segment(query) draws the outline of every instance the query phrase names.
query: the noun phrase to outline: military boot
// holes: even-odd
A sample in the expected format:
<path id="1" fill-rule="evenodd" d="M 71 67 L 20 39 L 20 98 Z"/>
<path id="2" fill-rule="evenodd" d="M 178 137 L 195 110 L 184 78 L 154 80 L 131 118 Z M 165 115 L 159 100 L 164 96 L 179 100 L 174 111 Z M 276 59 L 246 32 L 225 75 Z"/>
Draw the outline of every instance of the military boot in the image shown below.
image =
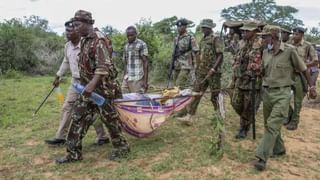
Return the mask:
<path id="1" fill-rule="evenodd" d="M 118 161 L 118 162 L 122 159 L 127 157 L 130 151 L 130 148 L 127 146 L 123 146 L 125 147 L 120 147 L 112 150 L 110 154 L 108 155 L 108 159 L 114 161 Z"/>
<path id="2" fill-rule="evenodd" d="M 265 161 L 261 159 L 260 159 L 256 161 L 254 165 L 255 167 L 258 171 L 262 171 L 265 170 L 266 166 L 266 161 Z"/>
<path id="3" fill-rule="evenodd" d="M 56 164 L 64 164 L 74 162 L 81 161 L 82 159 L 82 157 L 80 157 L 77 159 L 70 158 L 72 157 L 69 155 L 66 156 L 62 157 L 55 160 Z"/>
<path id="4" fill-rule="evenodd" d="M 245 139 L 247 135 L 247 130 L 244 128 L 240 128 L 238 134 L 234 137 L 237 139 Z"/>
<path id="5" fill-rule="evenodd" d="M 289 130 L 293 131 L 297 129 L 298 128 L 298 124 L 296 123 L 292 123 L 292 122 L 286 125 L 287 130 Z"/>

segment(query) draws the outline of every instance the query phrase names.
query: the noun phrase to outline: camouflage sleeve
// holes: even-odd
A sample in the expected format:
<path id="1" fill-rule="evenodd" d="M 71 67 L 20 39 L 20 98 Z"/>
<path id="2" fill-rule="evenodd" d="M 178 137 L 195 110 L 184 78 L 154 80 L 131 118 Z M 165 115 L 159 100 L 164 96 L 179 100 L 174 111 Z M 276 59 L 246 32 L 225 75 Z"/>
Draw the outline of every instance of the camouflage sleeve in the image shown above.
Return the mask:
<path id="1" fill-rule="evenodd" d="M 196 52 L 199 51 L 199 47 L 194 36 L 191 36 L 191 43 L 192 51 Z"/>
<path id="2" fill-rule="evenodd" d="M 110 67 L 112 64 L 108 51 L 105 44 L 102 40 L 99 40 L 96 46 L 95 63 L 96 68 L 94 73 L 100 75 L 109 75 Z"/>
<path id="3" fill-rule="evenodd" d="M 292 61 L 292 63 L 294 67 L 294 69 L 295 69 L 300 72 L 306 71 L 307 68 L 305 63 L 304 62 L 302 58 L 300 58 L 296 49 L 297 48 L 292 48 L 291 51 L 291 57 L 290 57 Z"/>
<path id="4" fill-rule="evenodd" d="M 216 37 L 215 40 L 215 52 L 218 53 L 223 53 L 224 51 L 224 44 L 222 40 L 220 38 Z"/>
<path id="5" fill-rule="evenodd" d="M 148 56 L 148 50 L 147 46 L 145 42 L 142 42 L 140 51 L 140 55 Z"/>

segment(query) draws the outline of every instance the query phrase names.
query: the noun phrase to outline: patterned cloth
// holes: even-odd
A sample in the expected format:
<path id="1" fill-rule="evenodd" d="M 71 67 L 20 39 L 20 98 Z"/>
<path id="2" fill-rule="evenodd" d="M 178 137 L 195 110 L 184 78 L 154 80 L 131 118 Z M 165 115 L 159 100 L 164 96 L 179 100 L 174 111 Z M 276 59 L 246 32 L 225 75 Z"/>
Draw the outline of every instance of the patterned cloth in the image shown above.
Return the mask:
<path id="1" fill-rule="evenodd" d="M 145 42 L 139 39 L 137 39 L 132 43 L 127 43 L 124 48 L 124 52 L 123 59 L 126 63 L 127 65 L 127 71 L 128 81 L 137 81 L 143 78 L 144 74 L 144 72 L 142 56 L 148 56 L 148 50 L 147 46 Z"/>

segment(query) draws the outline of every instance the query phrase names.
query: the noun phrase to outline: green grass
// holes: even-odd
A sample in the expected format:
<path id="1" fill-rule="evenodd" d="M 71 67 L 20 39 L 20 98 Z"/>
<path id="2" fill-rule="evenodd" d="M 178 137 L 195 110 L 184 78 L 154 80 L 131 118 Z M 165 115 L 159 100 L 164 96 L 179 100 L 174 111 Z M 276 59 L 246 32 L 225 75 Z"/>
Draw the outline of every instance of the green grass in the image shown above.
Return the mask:
<path id="1" fill-rule="evenodd" d="M 55 93 L 51 96 L 36 116 L 31 115 L 49 91 L 53 77 L 18 77 L 20 78 L 0 79 L 0 179 L 60 179 L 64 178 L 79 179 L 174 179 L 237 179 L 239 173 L 248 177 L 257 177 L 258 173 L 252 167 L 255 148 L 262 134 L 263 127 L 261 113 L 257 117 L 257 141 L 253 141 L 249 138 L 243 141 L 238 141 L 233 138 L 239 125 L 239 119 L 230 106 L 226 99 L 227 117 L 225 123 L 225 134 L 226 140 L 223 157 L 219 158 L 214 155 L 210 155 L 210 146 L 215 134 L 213 131 L 212 122 L 214 112 L 208 97 L 204 97 L 197 114 L 197 122 L 191 127 L 182 125 L 173 118 L 168 119 L 151 137 L 142 139 L 135 138 L 126 134 L 131 150 L 129 157 L 119 163 L 109 161 L 106 157 L 112 148 L 110 144 L 97 147 L 92 145 L 95 138 L 95 132 L 90 129 L 83 142 L 83 150 L 84 160 L 76 163 L 63 165 L 55 165 L 54 159 L 65 154 L 65 147 L 53 147 L 45 145 L 43 141 L 54 136 L 59 123 L 61 105 L 57 101 Z M 63 92 L 67 90 L 70 80 L 66 78 L 61 85 Z M 270 168 L 272 174 L 279 170 Z"/>

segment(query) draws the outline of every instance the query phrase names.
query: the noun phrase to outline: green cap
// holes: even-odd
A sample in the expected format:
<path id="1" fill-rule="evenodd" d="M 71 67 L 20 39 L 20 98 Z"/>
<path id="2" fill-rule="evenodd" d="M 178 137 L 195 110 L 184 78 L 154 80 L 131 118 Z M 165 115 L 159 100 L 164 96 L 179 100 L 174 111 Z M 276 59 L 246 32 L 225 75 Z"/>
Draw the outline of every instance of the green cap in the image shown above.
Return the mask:
<path id="1" fill-rule="evenodd" d="M 291 30 L 289 30 L 285 28 L 281 28 L 281 32 L 286 32 L 284 33 L 292 34 Z"/>
<path id="2" fill-rule="evenodd" d="M 240 30 L 244 30 L 253 31 L 257 29 L 258 29 L 258 25 L 257 22 L 251 21 L 247 21 L 249 22 L 245 22 L 244 24 L 240 29 Z"/>
<path id="3" fill-rule="evenodd" d="M 212 19 L 203 19 L 200 23 L 200 27 L 204 27 L 211 28 L 211 29 L 215 27 L 216 26 L 215 22 L 214 24 Z"/>
<path id="4" fill-rule="evenodd" d="M 271 25 L 267 25 L 262 29 L 264 30 L 260 33 L 257 33 L 257 35 L 274 35 L 279 36 L 277 35 L 281 32 L 281 28 L 279 26 Z"/>

